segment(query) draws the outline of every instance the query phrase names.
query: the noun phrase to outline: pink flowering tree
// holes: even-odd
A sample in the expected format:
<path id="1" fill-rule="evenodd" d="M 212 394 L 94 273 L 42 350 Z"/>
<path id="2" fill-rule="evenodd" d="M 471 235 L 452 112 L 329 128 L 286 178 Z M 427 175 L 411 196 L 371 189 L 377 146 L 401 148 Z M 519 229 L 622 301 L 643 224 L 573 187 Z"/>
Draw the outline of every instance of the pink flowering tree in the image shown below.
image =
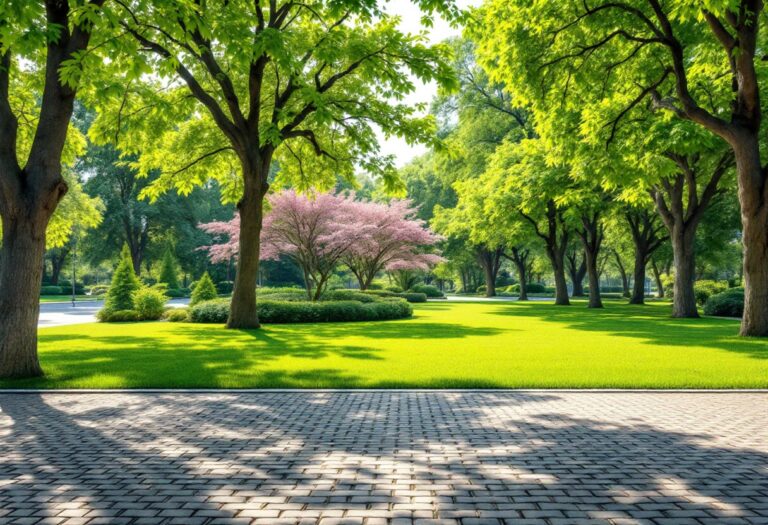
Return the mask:
<path id="1" fill-rule="evenodd" d="M 356 211 L 355 217 L 360 226 L 358 239 L 345 254 L 342 259 L 357 279 L 361 290 L 367 290 L 378 272 L 385 270 L 392 272 L 406 270 L 412 271 L 419 270 L 426 271 L 443 260 L 439 255 L 425 252 L 425 248 L 435 245 L 441 238 L 427 229 L 422 221 L 414 218 L 416 210 L 408 200 L 394 200 L 389 203 L 355 202 Z"/>
<path id="2" fill-rule="evenodd" d="M 425 228 L 423 222 L 413 218 L 415 210 L 408 201 L 394 201 L 389 204 L 357 201 L 350 196 L 322 193 L 312 196 L 300 195 L 290 189 L 268 197 L 270 210 L 265 217 L 261 234 L 261 260 L 276 260 L 285 255 L 302 270 L 308 299 L 318 300 L 326 288 L 329 278 L 340 264 L 346 264 L 357 278 L 361 289 L 366 289 L 379 271 L 426 270 L 443 259 L 438 255 L 424 252 L 424 248 L 434 245 L 440 238 Z M 239 217 L 227 222 L 215 222 L 201 225 L 202 229 L 213 235 L 217 243 L 206 248 L 213 262 L 227 261 L 236 256 L 239 244 Z"/>

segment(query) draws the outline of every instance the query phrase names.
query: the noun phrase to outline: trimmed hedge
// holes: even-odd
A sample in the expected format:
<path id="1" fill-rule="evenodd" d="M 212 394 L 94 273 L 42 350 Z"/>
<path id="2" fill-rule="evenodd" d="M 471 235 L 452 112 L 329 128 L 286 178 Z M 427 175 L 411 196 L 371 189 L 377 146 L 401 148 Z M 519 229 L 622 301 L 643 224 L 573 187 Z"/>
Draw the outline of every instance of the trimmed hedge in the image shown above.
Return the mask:
<path id="1" fill-rule="evenodd" d="M 358 291 L 359 290 L 342 289 L 325 292 L 321 298 L 321 301 L 356 301 L 364 303 L 370 303 L 376 301 L 376 297 L 371 294 Z"/>
<path id="2" fill-rule="evenodd" d="M 171 298 L 182 298 L 189 297 L 192 291 L 188 288 L 176 288 L 174 289 L 169 289 L 165 291 L 166 295 Z"/>
<path id="3" fill-rule="evenodd" d="M 113 311 L 102 309 L 97 314 L 97 319 L 102 322 L 137 322 L 142 320 L 138 312 L 134 310 L 119 310 Z"/>
<path id="4" fill-rule="evenodd" d="M 185 322 L 189 321 L 189 310 L 186 308 L 172 308 L 165 311 L 161 318 L 170 322 Z"/>
<path id="5" fill-rule="evenodd" d="M 220 281 L 215 284 L 217 291 L 220 295 L 227 295 L 232 293 L 234 285 L 233 281 Z"/>
<path id="6" fill-rule="evenodd" d="M 405 299 L 410 303 L 422 303 L 427 301 L 427 296 L 423 293 L 412 293 L 408 292 L 402 293 L 397 293 L 389 291 L 371 290 L 368 290 L 361 293 L 363 293 L 385 298 L 400 298 Z"/>
<path id="7" fill-rule="evenodd" d="M 420 284 L 422 285 L 417 285 L 411 288 L 408 292 L 417 293 L 423 293 L 429 298 L 443 298 L 444 295 L 436 286 L 432 285 Z"/>
<path id="8" fill-rule="evenodd" d="M 266 299 L 257 303 L 259 321 L 268 324 L 297 323 L 370 321 L 409 318 L 412 314 L 412 308 L 406 301 L 398 300 L 384 300 L 367 303 L 356 301 L 332 301 L 310 302 L 277 301 L 270 299 Z M 215 300 L 200 303 L 190 308 L 189 317 L 191 322 L 200 323 L 225 323 L 229 314 L 229 301 Z"/>
<path id="9" fill-rule="evenodd" d="M 263 295 L 283 293 L 293 293 L 298 292 L 306 294 L 305 289 L 298 287 L 258 287 L 257 290 L 257 294 Z"/>
<path id="10" fill-rule="evenodd" d="M 63 295 L 63 288 L 60 286 L 51 285 L 47 285 L 41 287 L 40 295 Z"/>
<path id="11" fill-rule="evenodd" d="M 713 295 L 709 297 L 704 306 L 704 315 L 728 317 L 742 317 L 744 308 L 744 288 L 733 288 L 718 294 Z"/>

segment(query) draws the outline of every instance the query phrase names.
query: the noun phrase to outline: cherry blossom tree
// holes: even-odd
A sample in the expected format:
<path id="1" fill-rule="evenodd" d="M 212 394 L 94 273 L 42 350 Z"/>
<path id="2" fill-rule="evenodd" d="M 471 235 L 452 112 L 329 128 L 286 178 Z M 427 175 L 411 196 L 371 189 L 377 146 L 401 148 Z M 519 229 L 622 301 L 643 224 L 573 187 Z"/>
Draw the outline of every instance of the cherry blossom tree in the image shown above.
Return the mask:
<path id="1" fill-rule="evenodd" d="M 354 197 L 325 193 L 308 196 L 301 195 L 292 190 L 287 190 L 268 197 L 270 211 L 265 217 L 261 235 L 262 249 L 260 257 L 264 260 L 274 260 L 286 255 L 302 270 L 309 300 L 320 299 L 334 270 L 342 263 L 346 264 L 357 278 L 361 288 L 366 290 L 379 270 L 426 270 L 443 259 L 439 255 L 424 252 L 422 248 L 434 245 L 441 238 L 428 230 L 421 221 L 413 218 L 416 211 L 409 201 L 394 201 L 387 203 L 355 201 Z M 238 255 L 240 223 L 237 216 L 230 221 L 204 224 L 201 228 L 214 236 L 217 243 L 205 248 L 213 262 L 227 261 Z"/>
<path id="2" fill-rule="evenodd" d="M 393 271 L 400 270 L 419 270 L 426 271 L 443 260 L 438 254 L 424 252 L 424 247 L 434 246 L 441 238 L 426 228 L 423 221 L 414 218 L 418 210 L 407 200 L 394 200 L 389 203 L 359 202 L 354 203 L 357 209 L 356 220 L 362 225 L 360 238 L 343 257 L 343 261 L 357 278 L 361 290 L 366 290 L 379 272 L 383 270 Z"/>

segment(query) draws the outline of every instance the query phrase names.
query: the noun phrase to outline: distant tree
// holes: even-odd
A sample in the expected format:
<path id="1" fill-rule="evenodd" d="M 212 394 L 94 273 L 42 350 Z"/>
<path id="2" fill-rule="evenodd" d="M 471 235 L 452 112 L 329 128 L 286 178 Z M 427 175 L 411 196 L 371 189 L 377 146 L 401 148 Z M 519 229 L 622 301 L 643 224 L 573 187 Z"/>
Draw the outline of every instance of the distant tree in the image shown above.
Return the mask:
<path id="1" fill-rule="evenodd" d="M 141 285 L 139 280 L 134 272 L 130 251 L 126 245 L 121 254 L 121 258 L 113 275 L 112 280 L 105 299 L 104 309 L 110 311 L 129 310 L 133 308 L 133 294 L 139 289 Z"/>
<path id="2" fill-rule="evenodd" d="M 175 289 L 179 288 L 178 276 L 176 262 L 170 247 L 165 252 L 163 257 L 161 269 L 158 282 L 166 284 L 169 289 Z"/>
<path id="3" fill-rule="evenodd" d="M 205 272 L 197 282 L 195 285 L 190 298 L 190 305 L 194 305 L 204 301 L 215 300 L 218 296 L 216 288 L 208 272 Z"/>

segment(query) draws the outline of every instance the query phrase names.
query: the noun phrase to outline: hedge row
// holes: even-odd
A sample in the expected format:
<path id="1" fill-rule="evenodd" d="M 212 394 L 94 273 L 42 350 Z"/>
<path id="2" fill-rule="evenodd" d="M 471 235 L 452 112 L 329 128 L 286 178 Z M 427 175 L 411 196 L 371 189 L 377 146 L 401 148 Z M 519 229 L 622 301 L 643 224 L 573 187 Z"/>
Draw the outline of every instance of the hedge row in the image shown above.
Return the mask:
<path id="1" fill-rule="evenodd" d="M 384 300 L 365 303 L 357 301 L 329 301 L 313 302 L 285 301 L 266 299 L 258 302 L 257 307 L 260 322 L 268 324 L 295 323 L 372 321 L 408 318 L 412 316 L 412 307 L 404 300 Z M 197 304 L 189 309 L 189 321 L 196 323 L 225 323 L 229 315 L 230 302 L 225 300 L 214 300 Z"/>
<path id="2" fill-rule="evenodd" d="M 720 293 L 710 296 L 707 300 L 704 306 L 704 312 L 706 315 L 727 317 L 734 317 L 738 318 L 743 316 L 744 304 L 744 288 L 732 288 Z"/>

